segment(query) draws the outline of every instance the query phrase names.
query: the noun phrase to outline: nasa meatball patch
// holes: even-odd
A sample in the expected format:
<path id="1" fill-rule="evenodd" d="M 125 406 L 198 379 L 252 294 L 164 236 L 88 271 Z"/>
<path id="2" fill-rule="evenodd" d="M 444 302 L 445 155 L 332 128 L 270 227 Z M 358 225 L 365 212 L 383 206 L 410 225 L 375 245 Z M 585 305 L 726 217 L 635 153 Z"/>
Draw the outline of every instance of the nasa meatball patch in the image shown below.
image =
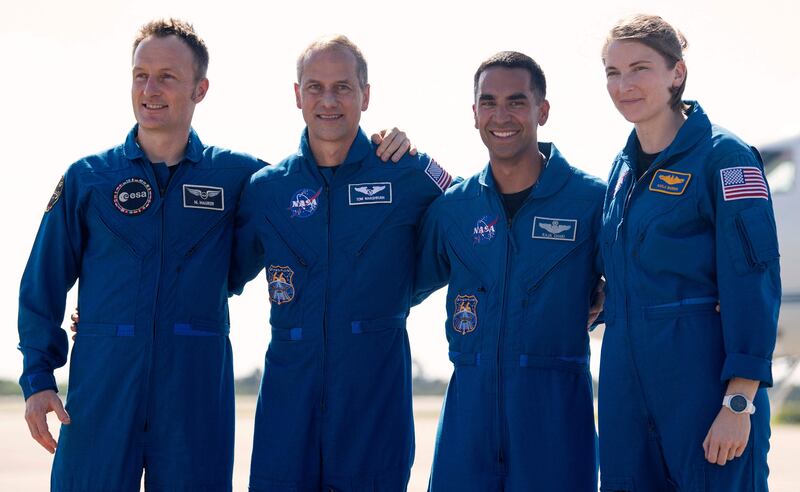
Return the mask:
<path id="1" fill-rule="evenodd" d="M 183 184 L 183 204 L 184 208 L 194 208 L 220 211 L 224 211 L 224 188 L 204 185 Z"/>
<path id="2" fill-rule="evenodd" d="M 51 197 L 45 209 L 45 213 L 50 212 L 63 193 L 64 181 L 64 177 L 62 176 L 55 189 L 53 192 Z"/>
<path id="3" fill-rule="evenodd" d="M 114 192 L 113 201 L 116 208 L 122 213 L 126 215 L 138 215 L 145 211 L 150 205 L 152 201 L 152 189 L 148 182 L 140 178 L 130 178 L 118 184 Z"/>
<path id="4" fill-rule="evenodd" d="M 569 219 L 541 217 L 535 216 L 533 224 L 532 238 L 537 239 L 541 239 L 567 241 L 575 241 L 578 222 L 576 219 Z"/>

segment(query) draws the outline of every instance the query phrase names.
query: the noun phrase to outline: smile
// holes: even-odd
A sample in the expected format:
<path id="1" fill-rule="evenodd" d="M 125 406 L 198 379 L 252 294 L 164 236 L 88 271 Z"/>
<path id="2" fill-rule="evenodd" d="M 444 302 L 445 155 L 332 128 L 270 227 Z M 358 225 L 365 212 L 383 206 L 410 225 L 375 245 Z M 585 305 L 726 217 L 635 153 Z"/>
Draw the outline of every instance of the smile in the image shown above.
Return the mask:
<path id="1" fill-rule="evenodd" d="M 142 105 L 147 109 L 154 110 L 162 109 L 167 107 L 167 105 L 161 104 L 148 104 L 146 103 Z"/>
<path id="2" fill-rule="evenodd" d="M 508 131 L 496 131 L 490 130 L 490 132 L 494 137 L 503 139 L 511 137 L 519 133 L 519 131 L 518 130 Z"/>
<path id="3" fill-rule="evenodd" d="M 323 120 L 335 120 L 339 119 L 343 117 L 344 116 L 340 114 L 332 115 L 327 115 L 317 114 L 316 117 Z"/>

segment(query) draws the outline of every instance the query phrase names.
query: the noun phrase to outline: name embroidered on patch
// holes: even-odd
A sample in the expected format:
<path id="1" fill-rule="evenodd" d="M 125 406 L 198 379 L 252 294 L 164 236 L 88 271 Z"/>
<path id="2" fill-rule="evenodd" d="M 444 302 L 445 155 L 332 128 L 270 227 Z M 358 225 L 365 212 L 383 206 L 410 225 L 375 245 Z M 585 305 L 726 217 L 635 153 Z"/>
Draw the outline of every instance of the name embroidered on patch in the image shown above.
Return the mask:
<path id="1" fill-rule="evenodd" d="M 392 182 L 379 182 L 375 183 L 348 184 L 349 198 L 349 205 L 389 204 L 392 203 Z"/>
<path id="2" fill-rule="evenodd" d="M 648 188 L 651 191 L 673 195 L 682 195 L 686 190 L 692 175 L 690 173 L 680 172 L 662 169 L 658 169 L 654 174 Z"/>
<path id="3" fill-rule="evenodd" d="M 552 218 L 535 216 L 533 223 L 532 238 L 541 239 L 567 241 L 575 241 L 576 239 L 578 221 L 574 219 Z"/>
<path id="4" fill-rule="evenodd" d="M 499 220 L 499 216 L 493 217 L 489 215 L 481 217 L 473 228 L 473 245 L 488 243 L 496 236 L 496 230 L 495 226 Z"/>
<path id="5" fill-rule="evenodd" d="M 769 198 L 768 188 L 761 169 L 752 166 L 748 167 L 740 166 L 742 167 L 736 167 L 721 169 L 720 173 L 722 184 L 723 197 L 725 201 L 753 198 L 765 199 Z"/>
<path id="6" fill-rule="evenodd" d="M 145 211 L 150 205 L 152 201 L 152 189 L 148 182 L 140 178 L 129 178 L 118 184 L 113 195 L 113 202 L 116 208 L 125 215 L 137 215 Z"/>
<path id="7" fill-rule="evenodd" d="M 224 189 L 220 187 L 201 185 L 183 184 L 183 206 L 186 208 L 195 208 L 222 211 L 224 210 Z"/>
<path id="8" fill-rule="evenodd" d="M 318 207 L 319 203 L 319 197 L 323 188 L 321 187 L 315 192 L 314 190 L 306 188 L 301 189 L 295 192 L 290 202 L 289 210 L 291 211 L 291 218 L 306 218 L 314 214 Z"/>
<path id="9" fill-rule="evenodd" d="M 289 266 L 280 266 L 270 265 L 267 272 L 269 298 L 272 303 L 280 305 L 290 302 L 294 299 L 295 293 L 295 289 L 293 283 L 293 278 L 294 272 Z"/>
<path id="10" fill-rule="evenodd" d="M 45 210 L 45 213 L 50 212 L 63 193 L 64 183 L 64 176 L 62 176 L 59 181 L 54 191 L 53 192 Z"/>
<path id="11" fill-rule="evenodd" d="M 438 164 L 435 160 L 431 159 L 425 170 L 426 175 L 443 191 L 447 190 L 452 181 L 452 178 L 448 172 Z"/>
<path id="12" fill-rule="evenodd" d="M 453 317 L 453 328 L 463 336 L 475 330 L 478 323 L 477 309 L 478 299 L 473 295 L 457 295 L 454 301 L 455 307 Z"/>

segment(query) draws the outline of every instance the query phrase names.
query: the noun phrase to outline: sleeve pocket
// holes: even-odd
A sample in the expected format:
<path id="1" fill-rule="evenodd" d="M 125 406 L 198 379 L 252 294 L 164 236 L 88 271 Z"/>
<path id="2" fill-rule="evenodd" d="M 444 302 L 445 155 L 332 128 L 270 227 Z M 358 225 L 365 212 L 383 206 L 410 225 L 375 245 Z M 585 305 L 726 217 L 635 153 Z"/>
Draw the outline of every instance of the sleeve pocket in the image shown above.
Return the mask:
<path id="1" fill-rule="evenodd" d="M 744 274 L 755 271 L 763 271 L 769 263 L 775 261 L 780 257 L 778 248 L 776 232 L 773 219 L 766 209 L 759 207 L 742 210 L 729 221 L 727 226 L 729 230 L 727 236 L 737 274 Z"/>

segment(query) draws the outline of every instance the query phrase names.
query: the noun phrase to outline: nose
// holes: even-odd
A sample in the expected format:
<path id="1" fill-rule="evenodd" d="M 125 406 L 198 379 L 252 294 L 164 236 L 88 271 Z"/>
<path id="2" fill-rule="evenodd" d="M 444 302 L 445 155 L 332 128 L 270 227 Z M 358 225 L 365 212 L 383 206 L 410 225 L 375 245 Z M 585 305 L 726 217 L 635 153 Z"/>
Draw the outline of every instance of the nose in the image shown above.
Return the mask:
<path id="1" fill-rule="evenodd" d="M 324 107 L 332 107 L 336 106 L 337 102 L 336 96 L 333 89 L 326 89 L 323 93 L 321 102 Z"/>
<path id="2" fill-rule="evenodd" d="M 155 95 L 160 93 L 160 85 L 156 77 L 148 77 L 143 89 L 144 96 L 150 96 Z"/>
<path id="3" fill-rule="evenodd" d="M 493 116 L 493 119 L 498 123 L 503 123 L 510 120 L 510 113 L 506 107 L 506 106 L 502 104 L 498 104 L 495 109 Z"/>

